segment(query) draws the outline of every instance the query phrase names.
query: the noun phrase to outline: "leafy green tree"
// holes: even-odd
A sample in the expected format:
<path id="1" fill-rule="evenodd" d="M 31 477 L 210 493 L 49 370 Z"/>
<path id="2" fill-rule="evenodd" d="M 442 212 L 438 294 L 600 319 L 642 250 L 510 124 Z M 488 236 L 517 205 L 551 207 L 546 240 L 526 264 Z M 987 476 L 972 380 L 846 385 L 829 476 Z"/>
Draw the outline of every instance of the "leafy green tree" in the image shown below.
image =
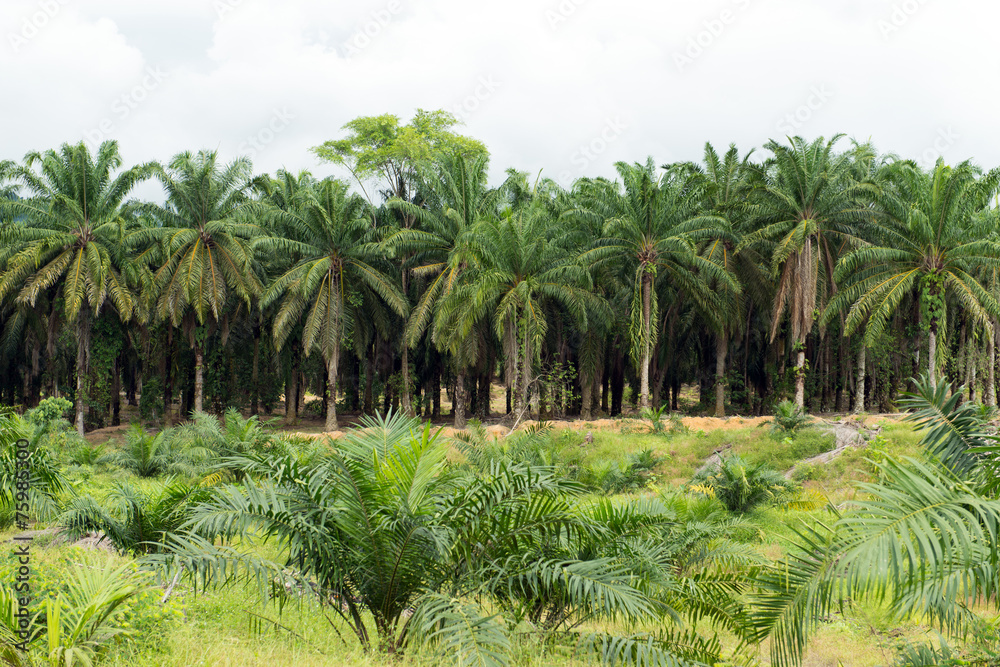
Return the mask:
<path id="1" fill-rule="evenodd" d="M 267 189 L 266 181 L 253 177 L 251 162 L 243 156 L 226 165 L 219 164 L 216 151 L 201 151 L 196 154 L 186 152 L 176 155 L 166 167 L 157 169 L 156 174 L 167 193 L 167 205 L 157 209 L 162 227 L 149 230 L 142 239 L 149 241 L 155 240 L 143 255 L 145 261 L 155 264 L 156 314 L 175 327 L 183 325 L 195 355 L 195 386 L 193 411 L 202 413 L 204 400 L 204 355 L 206 338 L 225 316 L 230 299 L 234 297 L 249 308 L 252 297 L 261 293 L 263 288 L 255 267 L 252 239 L 263 234 L 262 228 L 248 220 L 255 209 L 251 197 L 252 191 Z"/>
<path id="2" fill-rule="evenodd" d="M 150 164 L 119 171 L 122 161 L 116 141 L 105 141 L 93 156 L 85 142 L 42 153 L 27 153 L 23 165 L 9 165 L 2 171 L 25 191 L 20 198 L 0 198 L 0 268 L 0 302 L 15 293 L 15 302 L 32 308 L 49 289 L 57 289 L 65 310 L 65 319 L 76 327 L 76 429 L 83 436 L 92 323 L 105 305 L 110 304 L 124 322 L 130 320 L 137 311 L 140 274 L 127 249 L 132 205 L 125 201 L 135 186 L 154 172 Z"/>
<path id="3" fill-rule="evenodd" d="M 773 342 L 780 328 L 785 310 L 789 313 L 792 348 L 796 355 L 795 376 L 795 402 L 800 408 L 805 406 L 806 338 L 812 330 L 818 304 L 822 305 L 821 295 L 827 294 L 832 282 L 838 248 L 850 245 L 858 234 L 875 220 L 870 203 L 879 197 L 878 188 L 871 184 L 854 180 L 850 155 L 834 154 L 834 147 L 843 135 L 837 135 L 827 141 L 821 137 L 810 143 L 800 137 L 791 138 L 787 146 L 772 140 L 764 146 L 773 156 L 765 165 L 752 171 L 752 191 L 748 210 L 757 228 L 745 237 L 740 248 L 766 245 L 770 251 L 772 272 L 777 281 L 769 340 Z M 821 268 L 831 277 L 829 281 L 820 280 Z"/>
<path id="4" fill-rule="evenodd" d="M 273 251 L 288 250 L 301 259 L 269 286 L 261 302 L 265 307 L 281 299 L 281 305 L 274 321 L 274 339 L 279 350 L 307 310 L 302 341 L 306 354 L 317 347 L 325 360 L 328 388 L 326 430 L 331 431 L 337 428 L 336 393 L 341 342 L 352 324 L 366 316 L 361 292 L 385 302 L 398 315 L 405 316 L 409 308 L 405 296 L 386 271 L 384 256 L 375 240 L 373 227 L 365 216 L 366 204 L 361 197 L 349 194 L 345 182 L 326 180 L 299 189 L 291 208 L 279 217 L 291 230 L 288 238 L 266 238 L 258 243 Z"/>
<path id="5" fill-rule="evenodd" d="M 901 161 L 891 167 L 887 176 L 893 187 L 895 196 L 885 204 L 891 222 L 883 228 L 883 245 L 863 246 L 846 255 L 837 266 L 837 278 L 851 280 L 831 301 L 831 309 L 851 307 L 845 322 L 849 334 L 866 322 L 864 344 L 869 345 L 881 335 L 905 296 L 918 289 L 929 336 L 928 374 L 931 382 L 935 382 L 938 357 L 937 340 L 939 329 L 946 320 L 948 297 L 953 297 L 962 308 L 992 333 L 992 324 L 1000 315 L 1000 307 L 992 294 L 984 288 L 975 275 L 980 268 L 1000 269 L 1000 243 L 999 239 L 969 233 L 974 217 L 987 207 L 1000 182 L 1000 169 L 979 177 L 981 172 L 968 161 L 950 168 L 940 158 L 930 174 L 911 163 Z"/>
<path id="6" fill-rule="evenodd" d="M 703 214 L 699 208 L 705 196 L 706 181 L 687 165 L 669 166 L 659 175 L 651 158 L 644 164 L 615 163 L 622 184 L 599 179 L 583 184 L 579 197 L 582 205 L 605 220 L 604 234 L 582 258 L 589 265 L 613 262 L 625 265 L 632 279 L 630 328 L 633 358 L 637 361 L 640 378 L 640 408 L 650 408 L 649 367 L 658 332 L 653 323 L 659 319 L 655 289 L 657 281 L 668 281 L 701 305 L 705 313 L 720 312 L 708 283 L 712 280 L 739 289 L 730 275 L 718 265 L 695 253 L 695 243 L 712 236 L 720 221 L 717 216 Z"/>

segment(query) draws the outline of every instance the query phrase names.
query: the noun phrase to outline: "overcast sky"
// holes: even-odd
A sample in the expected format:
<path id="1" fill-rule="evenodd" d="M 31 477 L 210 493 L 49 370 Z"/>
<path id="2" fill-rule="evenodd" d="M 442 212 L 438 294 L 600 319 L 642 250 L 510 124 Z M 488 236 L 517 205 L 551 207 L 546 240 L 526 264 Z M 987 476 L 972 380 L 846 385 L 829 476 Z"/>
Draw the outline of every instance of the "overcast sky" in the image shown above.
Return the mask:
<path id="1" fill-rule="evenodd" d="M 118 139 L 126 163 L 169 159 L 176 151 L 218 148 L 225 158 L 251 153 L 258 171 L 311 169 L 318 177 L 336 172 L 315 160 L 308 148 L 342 135 L 341 126 L 355 116 L 394 113 L 406 123 L 416 108 L 452 110 L 465 122 L 462 132 L 482 140 L 491 151 L 494 183 L 509 166 L 569 182 L 582 175 L 612 175 L 614 161 L 700 159 L 706 140 L 721 150 L 734 141 L 745 151 L 792 133 L 810 138 L 841 132 L 858 139 L 872 139 L 879 149 L 933 162 L 939 153 L 951 164 L 971 157 L 984 167 L 1000 166 L 1000 134 L 996 130 L 1000 52 L 996 36 L 1000 4 L 978 0 L 508 0 L 488 3 L 471 0 L 162 0 L 4 0 L 0 5 L 0 72 L 3 78 L 2 159 L 20 159 L 27 151 L 54 148 L 66 141 Z"/>

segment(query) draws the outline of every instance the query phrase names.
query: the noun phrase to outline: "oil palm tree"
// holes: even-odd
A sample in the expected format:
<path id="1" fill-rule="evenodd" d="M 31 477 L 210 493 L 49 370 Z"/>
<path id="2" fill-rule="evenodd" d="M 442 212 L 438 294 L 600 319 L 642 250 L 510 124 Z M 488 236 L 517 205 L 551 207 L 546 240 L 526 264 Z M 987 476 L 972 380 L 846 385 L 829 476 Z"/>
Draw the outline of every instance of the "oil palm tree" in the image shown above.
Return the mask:
<path id="1" fill-rule="evenodd" d="M 6 165 L 7 177 L 23 188 L 23 198 L 0 198 L 0 265 L 0 302 L 14 294 L 16 303 L 33 307 L 48 289 L 57 288 L 65 305 L 65 319 L 76 327 L 76 429 L 81 436 L 84 431 L 91 325 L 104 306 L 110 304 L 124 322 L 132 318 L 138 305 L 136 291 L 141 276 L 125 247 L 133 217 L 128 214 L 133 205 L 125 201 L 136 185 L 153 174 L 153 165 L 142 165 L 119 171 L 123 163 L 116 141 L 105 141 L 93 155 L 86 144 L 65 144 L 58 150 L 27 154 L 22 165 Z"/>
<path id="2" fill-rule="evenodd" d="M 769 294 L 769 281 L 762 258 L 755 248 L 746 248 L 736 251 L 744 237 L 750 230 L 750 222 L 742 205 L 747 189 L 746 176 L 750 166 L 750 152 L 741 159 L 737 147 L 733 144 L 721 158 L 712 145 L 707 143 L 704 150 L 704 171 L 707 181 L 705 210 L 719 219 L 710 238 L 699 253 L 733 277 L 737 290 L 729 283 L 721 283 L 716 288 L 723 305 L 716 318 L 721 326 L 716 335 L 716 396 L 715 417 L 725 417 L 726 360 L 730 338 L 743 328 L 748 307 L 762 307 Z"/>
<path id="3" fill-rule="evenodd" d="M 262 300 L 264 308 L 280 300 L 281 304 L 274 321 L 274 339 L 279 350 L 306 312 L 302 342 L 307 356 L 314 348 L 319 350 L 325 362 L 328 387 L 326 429 L 337 429 L 336 391 L 341 343 L 345 333 L 351 330 L 353 323 L 366 317 L 364 296 L 383 301 L 401 317 L 408 313 L 408 302 L 399 287 L 388 274 L 383 254 L 375 239 L 365 200 L 349 193 L 347 183 L 330 179 L 314 183 L 308 175 L 303 175 L 291 206 L 277 217 L 277 221 L 289 230 L 288 238 L 264 238 L 258 242 L 260 246 L 275 251 L 288 251 L 300 259 L 269 286 Z"/>
<path id="4" fill-rule="evenodd" d="M 586 499 L 581 486 L 558 478 L 550 468 L 496 460 L 482 473 L 448 470 L 446 442 L 419 421 L 393 416 L 366 419 L 319 462 L 303 466 L 293 456 L 246 460 L 246 469 L 258 484 L 222 487 L 212 499 L 195 507 L 189 525 L 193 532 L 167 538 L 173 552 L 153 558 L 203 581 L 249 577 L 262 583 L 280 580 L 317 596 L 333 627 L 349 627 L 365 650 L 398 654 L 421 645 L 442 653 L 442 662 L 493 667 L 512 664 L 513 637 L 527 624 L 548 641 L 596 656 L 607 664 L 714 664 L 720 660 L 721 646 L 692 627 L 699 618 L 710 616 L 744 642 L 753 634 L 743 602 L 742 570 L 753 564 L 752 552 L 724 540 L 727 529 L 671 501 Z M 266 535 L 289 548 L 285 565 L 268 562 L 251 552 L 215 544 L 239 537 L 242 544 Z M 622 636 L 579 629 L 583 623 L 602 625 L 611 619 L 627 629 L 654 623 L 663 629 L 655 633 Z"/>
<path id="5" fill-rule="evenodd" d="M 659 175 L 651 157 L 645 164 L 620 162 L 615 165 L 622 183 L 598 179 L 583 183 L 579 196 L 580 205 L 604 219 L 603 237 L 581 257 L 586 264 L 623 263 L 631 281 L 630 329 L 633 359 L 637 361 L 640 378 L 640 408 L 650 408 L 649 369 L 657 332 L 657 299 L 654 294 L 657 282 L 668 281 L 689 298 L 701 304 L 703 312 L 718 312 L 718 305 L 713 303 L 714 296 L 708 286 L 712 280 L 739 290 L 730 275 L 714 263 L 695 253 L 696 243 L 710 237 L 720 222 L 717 216 L 704 214 L 699 210 L 707 186 L 704 178 L 688 165 L 670 165 Z"/>
<path id="6" fill-rule="evenodd" d="M 506 209 L 500 217 L 482 220 L 470 229 L 465 242 L 468 267 L 461 277 L 459 283 L 441 303 L 435 325 L 435 337 L 442 338 L 451 336 L 460 341 L 468 336 L 477 322 L 490 321 L 508 359 L 513 361 L 517 370 L 510 385 L 514 393 L 514 412 L 518 415 L 528 397 L 528 388 L 533 381 L 532 368 L 547 333 L 550 305 L 559 305 L 566 309 L 583 330 L 587 329 L 588 311 L 609 310 L 591 290 L 591 275 L 571 254 L 553 239 L 553 221 L 548 211 L 537 198 Z M 524 179 L 523 175 L 513 174 L 511 178 Z"/>
<path id="7" fill-rule="evenodd" d="M 497 215 L 502 194 L 502 189 L 489 189 L 487 185 L 488 155 L 470 159 L 458 154 L 450 158 L 443 159 L 434 172 L 426 176 L 427 203 L 422 206 L 400 199 L 390 199 L 386 208 L 399 211 L 415 220 L 418 225 L 393 231 L 384 240 L 385 247 L 396 255 L 407 255 L 413 265 L 412 275 L 419 280 L 426 280 L 427 284 L 407 320 L 403 333 L 404 345 L 415 347 L 436 318 L 440 303 L 455 287 L 459 278 L 468 265 L 467 249 L 463 243 L 466 232 L 481 221 Z M 439 349 L 450 352 L 456 369 L 456 397 L 453 417 L 456 428 L 464 428 L 465 369 L 475 361 L 477 350 L 471 339 L 450 337 L 447 342 L 435 334 L 443 330 L 439 327 L 432 330 L 432 340 Z"/>
<path id="8" fill-rule="evenodd" d="M 969 603 L 980 602 L 996 606 L 996 586 L 1000 556 L 996 535 L 1000 521 L 999 481 L 996 462 L 1000 449 L 972 403 L 961 403 L 961 394 L 943 379 L 931 384 L 926 373 L 917 383 L 917 391 L 904 397 L 903 407 L 911 411 L 907 418 L 921 430 L 923 451 L 918 457 L 899 460 L 888 457 L 877 464 L 879 481 L 857 485 L 859 498 L 831 524 L 802 528 L 788 556 L 762 571 L 758 578 L 759 592 L 750 599 L 758 620 L 771 640 L 771 664 L 782 667 L 800 664 L 808 639 L 822 618 L 849 599 L 867 599 L 882 603 L 898 618 L 917 618 L 941 631 L 961 635 L 981 618 L 971 612 Z M 936 661 L 904 664 L 944 664 Z"/>
<path id="9" fill-rule="evenodd" d="M 206 330 L 211 331 L 223 318 L 231 298 L 240 300 L 249 308 L 252 297 L 263 290 L 254 263 L 252 239 L 263 234 L 261 227 L 249 221 L 254 210 L 251 191 L 267 189 L 266 181 L 253 177 L 251 161 L 241 157 L 226 165 L 219 164 L 216 151 L 201 151 L 195 154 L 188 152 L 177 154 L 166 167 L 157 169 L 156 174 L 167 193 L 167 203 L 157 211 L 162 227 L 150 229 L 144 238 L 157 241 L 142 255 L 147 261 L 156 263 L 156 314 L 176 327 L 183 324 L 195 354 L 195 371 L 194 412 L 203 412 L 204 388 L 203 372 Z"/>
<path id="10" fill-rule="evenodd" d="M 861 247 L 844 256 L 837 266 L 837 277 L 852 281 L 831 300 L 831 308 L 850 308 L 845 324 L 848 335 L 867 321 L 864 344 L 868 345 L 880 336 L 904 297 L 918 289 L 929 337 L 928 375 L 932 383 L 936 381 L 937 339 L 940 326 L 946 321 L 948 297 L 953 297 L 969 315 L 992 334 L 992 324 L 1000 315 L 1000 304 L 975 276 L 980 269 L 1000 269 L 1000 242 L 996 237 L 970 233 L 975 217 L 987 207 L 1000 182 L 1000 169 L 984 175 L 968 161 L 950 168 L 940 158 L 929 174 L 911 162 L 897 162 L 889 168 L 887 178 L 892 185 L 894 196 L 884 201 L 890 222 L 882 228 L 883 244 Z"/>
<path id="11" fill-rule="evenodd" d="M 765 165 L 751 170 L 752 191 L 747 212 L 758 229 L 745 237 L 738 250 L 748 247 L 770 250 L 771 270 L 777 282 L 772 314 L 770 340 L 776 339 L 786 309 L 791 323 L 790 332 L 796 357 L 795 374 L 795 403 L 804 409 L 806 365 L 805 342 L 812 329 L 817 307 L 834 284 L 833 273 L 838 249 L 848 244 L 875 219 L 870 203 L 879 197 L 879 189 L 870 183 L 856 181 L 853 177 L 851 158 L 847 155 L 833 153 L 835 145 L 844 135 L 837 135 L 827 141 L 820 137 L 810 143 L 800 137 L 791 138 L 788 146 L 772 140 L 764 146 L 773 154 Z M 825 269 L 827 280 L 821 280 L 820 272 Z"/>

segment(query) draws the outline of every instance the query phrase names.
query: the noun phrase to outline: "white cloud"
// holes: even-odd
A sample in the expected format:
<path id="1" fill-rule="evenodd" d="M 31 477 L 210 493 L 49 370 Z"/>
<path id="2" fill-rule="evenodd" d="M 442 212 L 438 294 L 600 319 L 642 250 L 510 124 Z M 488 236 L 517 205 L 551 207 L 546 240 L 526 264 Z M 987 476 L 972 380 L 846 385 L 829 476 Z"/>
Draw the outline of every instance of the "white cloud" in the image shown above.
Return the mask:
<path id="1" fill-rule="evenodd" d="M 230 158 L 252 137 L 267 136 L 276 113 L 291 118 L 254 156 L 259 170 L 313 168 L 319 175 L 329 172 L 307 150 L 336 135 L 353 116 L 391 112 L 408 119 L 416 107 L 461 109 L 468 133 L 488 143 L 497 180 L 510 165 L 533 173 L 612 174 L 612 161 L 699 159 L 706 139 L 723 146 L 735 140 L 745 151 L 781 134 L 779 124 L 792 113 L 804 137 L 844 132 L 907 156 L 919 157 L 947 127 L 958 136 L 945 154 L 949 161 L 972 157 L 985 166 L 1000 164 L 1000 146 L 990 118 L 999 96 L 988 82 L 1000 59 L 991 45 L 1000 8 L 971 0 L 845 0 L 823 3 L 784 0 L 712 0 L 708 2 L 633 0 L 513 0 L 503 3 L 473 3 L 456 0 L 369 0 L 355 3 L 314 0 L 184 0 L 153 4 L 119 0 L 9 0 L 0 5 L 0 71 L 4 71 L 6 129 L 0 157 L 11 158 L 79 139 L 108 119 L 128 161 L 165 160 L 180 150 L 217 147 Z M 600 143 L 617 118 L 625 125 L 580 172 L 579 148 Z M 675 60 L 694 40 L 701 52 L 681 69 Z M 816 86 L 832 93 L 815 109 L 809 105 Z M 141 91 L 151 69 L 167 75 L 152 88 Z M 494 83 L 484 95 L 483 80 Z"/>

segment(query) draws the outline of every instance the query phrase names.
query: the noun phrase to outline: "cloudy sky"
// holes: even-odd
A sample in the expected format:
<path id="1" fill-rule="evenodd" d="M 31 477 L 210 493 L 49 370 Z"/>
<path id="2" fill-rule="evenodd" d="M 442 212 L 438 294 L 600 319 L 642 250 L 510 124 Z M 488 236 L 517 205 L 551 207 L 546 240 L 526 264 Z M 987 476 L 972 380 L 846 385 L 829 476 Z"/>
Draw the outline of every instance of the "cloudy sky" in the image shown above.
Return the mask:
<path id="1" fill-rule="evenodd" d="M 12 159 L 68 141 L 118 139 L 126 163 L 167 159 L 177 151 L 216 148 L 226 157 L 250 153 L 259 171 L 311 169 L 318 177 L 336 172 L 315 160 L 308 148 L 341 135 L 341 126 L 355 116 L 394 113 L 406 122 L 416 108 L 451 110 L 465 122 L 464 132 L 488 144 L 495 182 L 511 166 L 568 182 L 581 175 L 612 175 L 614 161 L 699 159 L 706 140 L 721 148 L 735 141 L 744 151 L 792 133 L 812 137 L 840 132 L 874 142 L 882 150 L 932 162 L 941 153 L 949 163 L 972 158 L 984 166 L 1000 166 L 1000 134 L 993 128 L 1000 91 L 995 81 L 1000 65 L 996 36 L 1000 5 L 979 0 L 522 0 L 489 3 L 464 0 L 169 0 L 4 0 L 0 5 L 0 65 L 4 94 L 0 158 Z"/>

